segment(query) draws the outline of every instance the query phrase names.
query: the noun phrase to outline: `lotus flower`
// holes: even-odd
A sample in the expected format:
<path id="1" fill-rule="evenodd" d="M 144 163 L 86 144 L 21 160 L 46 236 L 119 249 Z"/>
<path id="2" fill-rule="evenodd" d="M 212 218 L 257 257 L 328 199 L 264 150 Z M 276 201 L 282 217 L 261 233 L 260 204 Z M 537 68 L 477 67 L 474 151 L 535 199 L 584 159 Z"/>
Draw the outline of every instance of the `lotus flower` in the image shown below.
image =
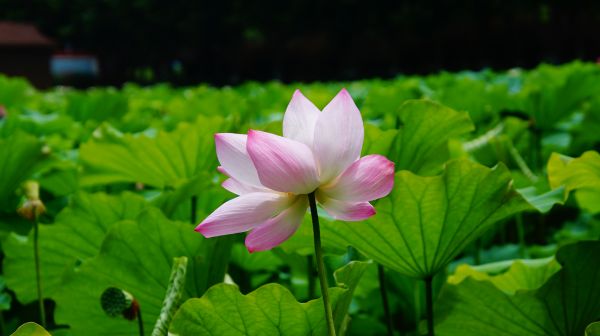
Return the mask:
<path id="1" fill-rule="evenodd" d="M 360 158 L 364 135 L 364 129 L 360 112 L 348 92 L 344 89 L 321 111 L 297 89 L 285 113 L 283 123 L 283 137 L 261 131 L 251 130 L 246 134 L 219 133 L 215 135 L 217 156 L 220 163 L 219 171 L 229 178 L 222 183 L 223 187 L 239 196 L 223 204 L 194 229 L 207 237 L 211 237 L 250 231 L 244 242 L 250 252 L 270 249 L 282 243 L 295 233 L 302 222 L 308 207 L 308 194 L 314 192 L 318 203 L 332 218 L 348 221 L 359 221 L 373 216 L 376 212 L 370 201 L 386 196 L 392 190 L 394 179 L 394 164 L 382 155 L 370 155 Z"/>

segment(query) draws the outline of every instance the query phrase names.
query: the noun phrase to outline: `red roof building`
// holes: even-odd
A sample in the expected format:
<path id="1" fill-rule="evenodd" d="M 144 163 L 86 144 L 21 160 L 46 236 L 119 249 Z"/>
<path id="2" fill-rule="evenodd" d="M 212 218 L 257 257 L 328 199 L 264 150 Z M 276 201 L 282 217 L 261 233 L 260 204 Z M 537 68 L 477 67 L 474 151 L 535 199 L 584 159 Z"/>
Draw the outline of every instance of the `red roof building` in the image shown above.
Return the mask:
<path id="1" fill-rule="evenodd" d="M 35 26 L 28 24 L 4 21 L 0 21 L 0 72 L 7 75 L 25 77 L 34 85 L 40 88 L 45 88 L 52 85 L 52 79 L 50 74 L 49 65 L 51 55 L 54 48 L 54 42 L 39 32 Z"/>

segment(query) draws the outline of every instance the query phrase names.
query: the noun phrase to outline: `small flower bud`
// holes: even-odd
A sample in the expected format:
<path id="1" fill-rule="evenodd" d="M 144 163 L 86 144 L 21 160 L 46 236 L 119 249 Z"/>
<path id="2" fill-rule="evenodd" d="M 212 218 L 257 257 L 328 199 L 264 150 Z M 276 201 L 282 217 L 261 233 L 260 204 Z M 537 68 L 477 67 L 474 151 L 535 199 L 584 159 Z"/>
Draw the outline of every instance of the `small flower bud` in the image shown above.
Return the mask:
<path id="1" fill-rule="evenodd" d="M 4 106 L 0 105 L 0 119 L 2 119 L 6 117 L 7 113 L 7 112 Z"/>
<path id="2" fill-rule="evenodd" d="M 25 201 L 17 211 L 21 216 L 31 221 L 33 221 L 41 215 L 45 213 L 46 209 L 43 203 L 39 197 L 39 184 L 34 181 L 26 181 L 23 186 L 23 191 L 25 195 Z"/>

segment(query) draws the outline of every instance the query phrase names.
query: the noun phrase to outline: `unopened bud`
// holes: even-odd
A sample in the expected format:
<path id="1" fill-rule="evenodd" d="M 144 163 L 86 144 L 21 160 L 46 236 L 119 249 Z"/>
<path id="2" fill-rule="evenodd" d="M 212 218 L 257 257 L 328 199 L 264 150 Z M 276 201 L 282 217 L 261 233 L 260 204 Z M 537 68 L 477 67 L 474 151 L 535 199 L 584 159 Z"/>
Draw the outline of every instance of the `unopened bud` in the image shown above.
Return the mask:
<path id="1" fill-rule="evenodd" d="M 43 203 L 40 199 L 39 194 L 39 184 L 34 181 L 26 181 L 23 185 L 23 191 L 25 196 L 25 200 L 21 206 L 16 211 L 23 217 L 31 221 L 33 221 L 47 211 Z"/>
<path id="2" fill-rule="evenodd" d="M 102 308 L 108 316 L 113 317 L 123 316 L 125 318 L 129 320 L 135 320 L 139 313 L 139 304 L 131 293 L 115 287 L 109 287 L 101 294 L 101 304 Z"/>
<path id="3" fill-rule="evenodd" d="M 7 113 L 7 112 L 4 106 L 0 105 L 0 119 L 2 119 L 6 117 Z"/>

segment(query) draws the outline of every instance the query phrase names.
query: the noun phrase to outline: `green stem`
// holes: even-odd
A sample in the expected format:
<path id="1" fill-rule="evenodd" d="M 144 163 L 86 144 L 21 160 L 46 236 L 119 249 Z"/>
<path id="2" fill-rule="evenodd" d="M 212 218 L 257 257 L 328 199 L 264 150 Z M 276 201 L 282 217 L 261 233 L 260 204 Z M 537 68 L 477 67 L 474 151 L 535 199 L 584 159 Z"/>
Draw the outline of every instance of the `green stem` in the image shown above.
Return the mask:
<path id="1" fill-rule="evenodd" d="M 0 312 L 0 332 L 2 335 L 6 335 L 8 334 L 6 328 L 6 324 L 4 318 L 4 314 L 1 310 Z"/>
<path id="2" fill-rule="evenodd" d="M 142 317 L 141 308 L 138 308 L 138 316 L 137 314 L 138 326 L 139 334 L 140 336 L 144 336 L 144 327 Z"/>
<path id="3" fill-rule="evenodd" d="M 386 323 L 387 329 L 387 333 L 389 336 L 393 336 L 393 327 L 392 318 L 390 310 L 387 292 L 387 288 L 386 284 L 384 267 L 380 264 L 378 264 L 378 274 L 379 280 L 380 290 Z"/>
<path id="4" fill-rule="evenodd" d="M 542 132 L 535 127 L 532 129 L 531 138 L 531 147 L 530 145 L 531 154 L 532 166 L 535 171 L 539 171 L 539 159 L 541 148 L 541 141 L 540 133 Z"/>
<path id="5" fill-rule="evenodd" d="M 38 299 L 40 314 L 40 320 L 43 327 L 46 328 L 46 319 L 45 308 L 43 299 L 41 278 L 40 271 L 39 241 L 39 224 L 38 220 L 37 215 L 33 215 L 35 216 L 34 223 L 34 256 L 36 276 L 37 288 Z M 33 209 L 34 213 L 36 212 L 36 209 Z"/>
<path id="6" fill-rule="evenodd" d="M 432 281 L 433 277 L 431 276 L 424 279 L 425 284 L 426 298 L 427 319 L 428 333 L 429 336 L 435 336 L 434 330 L 434 326 L 433 305 L 433 294 Z"/>
<path id="7" fill-rule="evenodd" d="M 308 292 L 308 299 L 313 299 L 315 296 L 315 292 L 314 271 L 314 264 L 313 257 L 314 256 L 311 255 L 307 256 L 307 270 Z"/>
<path id="8" fill-rule="evenodd" d="M 327 276 L 325 272 L 321 242 L 319 221 L 318 216 L 318 212 L 316 204 L 315 193 L 313 192 L 308 195 L 313 225 L 314 241 L 315 254 L 317 263 L 318 273 L 325 311 L 325 315 L 327 323 L 328 331 L 328 336 L 336 336 L 335 328 L 331 306 L 329 297 L 327 280 Z"/>
<path id="9" fill-rule="evenodd" d="M 481 239 L 476 239 L 475 242 L 474 265 L 480 265 L 481 263 L 481 256 L 482 244 Z"/>
<path id="10" fill-rule="evenodd" d="M 414 279 L 413 284 L 413 294 L 414 304 L 413 309 L 414 315 L 414 323 L 415 327 L 418 327 L 420 323 L 421 319 L 422 303 L 422 289 L 419 281 Z"/>
<path id="11" fill-rule="evenodd" d="M 519 254 L 520 258 L 527 258 L 526 244 L 525 237 L 525 232 L 523 220 L 523 215 L 520 213 L 516 215 L 516 224 L 518 237 L 519 245 Z"/>
<path id="12" fill-rule="evenodd" d="M 195 225 L 198 223 L 196 223 L 197 217 L 196 209 L 197 207 L 197 195 L 196 197 L 195 195 L 191 197 L 191 223 Z"/>
<path id="13" fill-rule="evenodd" d="M 533 183 L 537 182 L 538 178 L 531 170 L 521 155 L 518 151 L 514 146 L 512 142 L 510 142 L 509 145 L 509 152 L 512 158 L 519 168 L 524 175 Z"/>

